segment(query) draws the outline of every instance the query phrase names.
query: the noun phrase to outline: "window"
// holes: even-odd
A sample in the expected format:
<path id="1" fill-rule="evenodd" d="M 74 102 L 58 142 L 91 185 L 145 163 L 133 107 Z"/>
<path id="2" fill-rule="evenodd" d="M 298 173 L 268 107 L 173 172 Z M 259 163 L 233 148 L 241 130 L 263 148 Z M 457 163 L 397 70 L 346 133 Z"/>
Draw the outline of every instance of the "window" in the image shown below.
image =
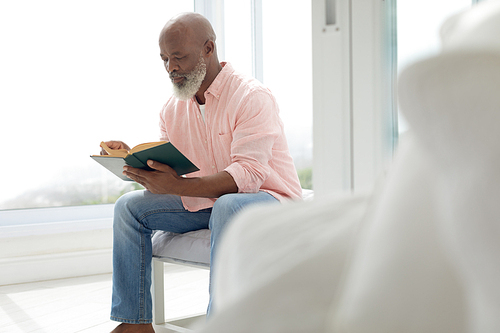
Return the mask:
<path id="1" fill-rule="evenodd" d="M 280 108 L 280 114 L 285 126 L 285 130 L 290 150 L 300 177 L 301 183 L 304 188 L 312 188 L 312 63 L 311 20 L 311 1 L 302 1 L 291 4 L 282 0 L 268 0 L 262 1 L 236 0 L 224 2 L 225 50 L 226 60 L 232 63 L 235 69 L 249 75 L 254 75 L 266 85 L 273 93 L 276 98 Z M 252 28 L 255 24 L 257 30 L 261 28 L 262 41 L 257 37 L 252 38 Z M 262 77 L 254 71 L 253 63 L 262 64 Z M 262 47 L 262 53 L 254 52 L 254 47 Z M 257 46 L 251 43 L 263 43 Z M 256 59 L 251 57 L 261 57 L 263 59 Z"/>
<path id="2" fill-rule="evenodd" d="M 133 188 L 132 184 L 121 182 L 87 156 L 99 152 L 99 141 L 118 138 L 132 145 L 158 139 L 158 112 L 170 93 L 170 86 L 158 55 L 157 39 L 159 31 L 167 19 L 178 12 L 194 10 L 193 1 L 157 0 L 143 2 L 111 0 L 101 1 L 27 0 L 0 2 L 0 36 L 4 52 L 0 53 L 1 125 L 0 137 L 4 156 L 9 156 L 10 164 L 2 163 L 0 170 L 3 176 L 0 194 L 0 209 L 54 206 L 112 202 L 124 192 Z M 252 22 L 261 22 L 262 52 L 256 55 L 262 67 L 262 80 L 274 93 L 279 103 L 291 151 L 299 171 L 310 175 L 312 160 L 311 1 L 302 1 L 291 4 L 282 0 L 237 0 L 218 2 L 219 17 L 223 18 L 224 35 L 219 37 L 224 44 L 224 56 L 219 60 L 228 60 L 239 70 L 248 74 L 253 74 Z M 409 0 L 399 0 L 397 4 L 398 38 L 398 69 L 418 59 L 430 55 L 439 49 L 438 28 L 446 17 L 469 7 L 478 0 L 445 0 L 417 2 Z M 258 3 L 260 12 L 252 12 L 252 6 Z M 402 120 L 399 127 L 404 131 L 406 126 Z"/>
<path id="3" fill-rule="evenodd" d="M 104 140 L 123 140 L 131 146 L 158 139 L 158 113 L 170 94 L 170 85 L 159 57 L 158 35 L 166 20 L 177 13 L 194 10 L 194 1 L 158 0 L 143 2 L 111 0 L 82 2 L 58 0 L 37 1 L 29 0 L 20 2 L 0 2 L 0 36 L 4 51 L 0 56 L 0 88 L 2 92 L 0 121 L 2 128 L 0 136 L 4 156 L 10 156 L 11 164 L 1 163 L 0 172 L 4 175 L 0 192 L 0 209 L 11 209 L 108 203 L 113 202 L 123 193 L 139 186 L 131 183 L 124 183 L 88 157 L 99 152 L 99 143 Z M 283 11 L 284 1 L 237 0 L 221 2 L 206 2 L 205 6 L 214 6 L 223 20 L 223 36 L 218 37 L 225 47 L 221 60 L 228 60 L 239 70 L 249 75 L 253 74 L 252 22 L 257 14 L 263 32 L 263 51 L 258 56 L 262 58 L 264 82 L 277 97 L 291 150 L 299 171 L 310 181 L 312 150 L 312 134 L 310 0 L 286 8 L 286 15 L 275 16 Z M 296 69 L 296 59 L 286 51 L 297 39 L 301 42 L 303 56 L 301 69 Z M 252 12 L 252 6 L 257 2 L 261 8 L 259 12 Z M 284 35 L 283 26 L 290 31 Z"/>
<path id="4" fill-rule="evenodd" d="M 303 188 L 312 188 L 312 116 L 312 43 L 311 20 L 311 1 L 297 1 L 292 4 L 281 0 L 263 0 L 262 5 L 263 19 L 262 23 L 263 35 L 263 81 L 271 90 L 277 99 L 284 124 L 290 150 Z"/>
<path id="5" fill-rule="evenodd" d="M 251 1 L 247 0 L 233 0 L 229 1 L 224 1 L 224 28 L 225 46 L 225 59 L 218 59 L 221 61 L 227 61 L 231 63 L 235 69 L 247 75 L 252 76 L 252 56 L 251 11 Z"/>
<path id="6" fill-rule="evenodd" d="M 58 206 L 113 202 L 122 193 L 133 188 L 132 184 L 123 182 L 93 161 L 87 156 L 99 153 L 99 143 L 104 140 L 123 140 L 132 146 L 144 142 L 158 140 L 158 117 L 160 109 L 170 94 L 170 84 L 159 56 L 158 40 L 159 32 L 169 18 L 180 12 L 193 10 L 193 1 L 159 0 L 139 1 L 109 0 L 68 1 L 62 0 L 0 1 L 0 39 L 2 46 L 0 57 L 0 86 L 2 97 L 0 101 L 0 139 L 3 157 L 0 167 L 2 182 L 0 193 L 0 209 Z"/>

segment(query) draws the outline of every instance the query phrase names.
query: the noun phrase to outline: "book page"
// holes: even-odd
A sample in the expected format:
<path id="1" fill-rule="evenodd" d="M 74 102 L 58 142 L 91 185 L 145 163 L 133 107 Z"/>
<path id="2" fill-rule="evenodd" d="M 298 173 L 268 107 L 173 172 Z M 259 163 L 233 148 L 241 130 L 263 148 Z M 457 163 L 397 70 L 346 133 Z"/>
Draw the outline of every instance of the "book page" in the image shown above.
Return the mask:
<path id="1" fill-rule="evenodd" d="M 125 149 L 112 149 L 109 147 L 103 142 L 101 142 L 100 146 L 109 154 L 107 155 L 93 155 L 96 156 L 103 156 L 118 157 L 122 157 L 124 158 L 131 154 L 136 152 L 141 151 L 164 144 L 168 141 L 160 141 L 158 142 L 153 142 L 140 144 L 134 147 L 129 151 Z"/>
<path id="2" fill-rule="evenodd" d="M 158 142 L 153 142 L 140 144 L 132 148 L 129 152 L 131 154 L 140 151 L 148 149 L 162 144 L 166 143 L 166 141 L 160 141 Z"/>

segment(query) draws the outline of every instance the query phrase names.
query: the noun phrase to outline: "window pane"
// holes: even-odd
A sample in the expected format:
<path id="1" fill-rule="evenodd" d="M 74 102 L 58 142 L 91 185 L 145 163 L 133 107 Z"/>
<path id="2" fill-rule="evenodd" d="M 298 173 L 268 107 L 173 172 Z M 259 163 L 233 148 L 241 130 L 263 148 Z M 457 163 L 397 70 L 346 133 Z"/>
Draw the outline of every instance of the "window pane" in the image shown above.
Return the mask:
<path id="1" fill-rule="evenodd" d="M 471 6 L 471 0 L 423 0 L 419 1 L 409 0 L 397 0 L 397 22 L 398 64 L 398 71 L 417 60 L 430 56 L 438 52 L 440 47 L 439 34 L 439 30 L 442 23 L 450 16 Z M 400 116 L 399 129 L 399 133 L 403 132 L 408 129 L 406 123 Z"/>
<path id="2" fill-rule="evenodd" d="M 311 0 L 292 2 L 281 0 L 263 0 L 263 50 L 264 82 L 272 91 L 276 97 L 280 107 L 281 117 L 284 121 L 286 133 L 291 153 L 294 159 L 303 187 L 312 188 L 312 55 L 311 8 Z"/>
<path id="3" fill-rule="evenodd" d="M 252 57 L 251 24 L 251 0 L 228 0 L 224 2 L 224 23 L 225 45 L 225 59 L 218 59 L 221 61 L 227 61 L 231 63 L 236 70 L 252 77 Z"/>
<path id="4" fill-rule="evenodd" d="M 104 140 L 122 140 L 133 146 L 139 143 L 158 140 L 158 114 L 170 94 L 170 84 L 159 56 L 158 37 L 160 30 L 170 17 L 180 12 L 193 10 L 193 1 L 159 0 L 140 1 L 105 0 L 70 1 L 63 0 L 0 1 L 0 41 L 2 48 L 0 55 L 0 139 L 3 157 L 0 169 L 2 180 L 0 191 L 0 209 L 84 204 L 110 202 L 132 186 L 123 182 L 93 161 L 88 155 L 99 153 L 99 143 Z"/>

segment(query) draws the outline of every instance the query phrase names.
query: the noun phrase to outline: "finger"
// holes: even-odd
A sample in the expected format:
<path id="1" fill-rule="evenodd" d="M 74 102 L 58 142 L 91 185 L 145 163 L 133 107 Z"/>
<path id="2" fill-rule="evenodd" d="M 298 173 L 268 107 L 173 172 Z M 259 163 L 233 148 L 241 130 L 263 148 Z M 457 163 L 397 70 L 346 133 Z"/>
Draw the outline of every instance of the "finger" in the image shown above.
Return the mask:
<path id="1" fill-rule="evenodd" d="M 122 174 L 136 182 L 142 185 L 147 188 L 147 179 L 135 173 L 129 172 L 125 170 L 124 170 Z"/>
<path id="2" fill-rule="evenodd" d="M 137 177 L 145 178 L 148 172 L 148 171 L 143 170 L 138 168 L 131 167 L 126 165 L 126 166 L 123 167 L 124 172 L 126 172 L 126 173 L 134 176 Z"/>
<path id="3" fill-rule="evenodd" d="M 108 141 L 104 142 L 109 148 L 115 150 L 119 149 L 123 149 L 130 150 L 130 147 L 125 143 L 121 141 L 111 140 L 113 141 Z"/>
<path id="4" fill-rule="evenodd" d="M 176 174 L 174 170 L 169 166 L 165 164 L 152 160 L 148 160 L 147 162 L 148 166 L 155 170 L 163 172 L 174 173 Z"/>
<path id="5" fill-rule="evenodd" d="M 147 162 L 148 166 L 152 168 L 153 169 L 157 170 L 162 171 L 163 169 L 164 164 L 157 162 L 153 160 L 148 160 Z"/>
<path id="6" fill-rule="evenodd" d="M 109 148 L 114 149 L 122 149 L 123 147 L 122 148 L 122 143 L 119 141 L 107 141 L 105 142 L 104 142 Z"/>
<path id="7" fill-rule="evenodd" d="M 141 169 L 128 166 L 124 166 L 124 170 L 123 174 L 137 182 L 142 185 L 148 188 L 148 184 L 152 183 L 153 171 L 148 171 Z"/>

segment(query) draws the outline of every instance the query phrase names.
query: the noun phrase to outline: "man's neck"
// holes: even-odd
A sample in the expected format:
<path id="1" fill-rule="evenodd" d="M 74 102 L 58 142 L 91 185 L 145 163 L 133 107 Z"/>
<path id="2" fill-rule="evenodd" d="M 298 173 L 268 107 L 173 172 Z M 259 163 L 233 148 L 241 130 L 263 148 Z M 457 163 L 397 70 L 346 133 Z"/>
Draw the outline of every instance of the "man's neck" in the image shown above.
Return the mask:
<path id="1" fill-rule="evenodd" d="M 203 94 L 203 100 L 202 102 L 198 96 L 199 91 L 195 96 L 196 100 L 197 101 L 199 105 L 204 105 L 205 103 L 205 99 Z"/>
<path id="2" fill-rule="evenodd" d="M 222 67 L 219 62 L 216 64 L 218 65 L 214 70 L 208 71 L 207 72 L 206 77 L 197 93 L 195 95 L 197 102 L 201 105 L 205 104 L 205 98 L 204 94 L 205 92 L 210 86 L 222 69 Z"/>

